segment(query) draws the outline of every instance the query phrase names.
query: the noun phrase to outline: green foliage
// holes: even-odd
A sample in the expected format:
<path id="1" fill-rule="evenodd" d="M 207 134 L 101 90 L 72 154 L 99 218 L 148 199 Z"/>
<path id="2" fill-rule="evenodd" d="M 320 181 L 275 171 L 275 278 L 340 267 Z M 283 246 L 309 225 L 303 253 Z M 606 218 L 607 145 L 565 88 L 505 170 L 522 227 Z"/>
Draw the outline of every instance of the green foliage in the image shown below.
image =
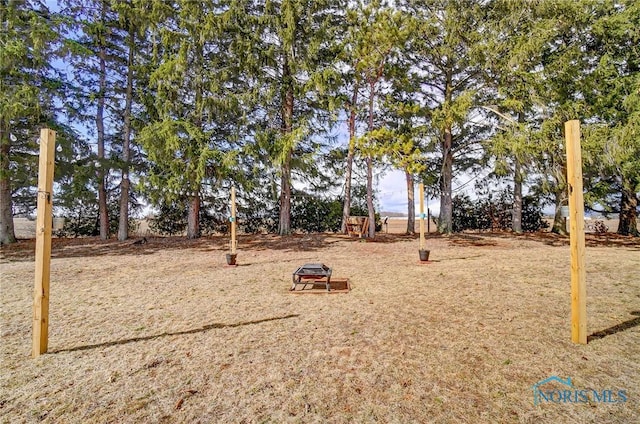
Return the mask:
<path id="1" fill-rule="evenodd" d="M 182 234 L 186 231 L 187 227 L 188 198 L 182 196 L 176 199 L 161 201 L 158 207 L 155 215 L 149 222 L 149 226 L 150 230 L 158 234 L 172 236 Z M 202 207 L 199 214 L 200 224 L 200 228 L 202 235 L 224 233 L 228 231 L 227 218 L 220 213 L 216 212 L 214 208 Z"/>
<path id="2" fill-rule="evenodd" d="M 56 236 L 61 237 L 72 237 L 97 236 L 100 234 L 98 205 L 95 199 L 97 194 L 92 191 L 86 191 L 84 192 L 78 192 L 79 196 L 72 199 L 65 199 L 64 207 L 57 205 L 61 212 L 59 215 L 65 219 L 64 227 L 56 232 Z M 109 218 L 109 234 L 115 234 L 118 229 L 119 200 L 115 192 L 111 192 L 107 202 Z M 128 223 L 130 232 L 135 231 L 137 225 L 131 218 Z M 139 209 L 139 206 L 132 197 L 132 213 Z"/>
<path id="3" fill-rule="evenodd" d="M 480 230 L 505 231 L 510 229 L 511 225 L 513 197 L 509 190 L 502 191 L 472 200 L 467 194 L 458 195 L 453 198 L 453 232 L 461 232 L 467 230 Z M 537 199 L 530 196 L 523 197 L 522 228 L 523 232 L 534 232 L 548 227 L 548 223 L 543 219 L 542 212 Z"/>
<path id="4" fill-rule="evenodd" d="M 303 193 L 297 193 L 292 203 L 291 222 L 292 229 L 295 231 L 310 232 L 336 232 L 340 230 L 342 215 L 342 200 L 338 198 L 329 199 L 307 195 Z"/>
<path id="5" fill-rule="evenodd" d="M 437 0 L 367 1 L 362 2 L 293 0 L 200 2 L 65 0 L 59 3 L 60 13 L 50 13 L 43 1 L 5 1 L 0 9 L 0 171 L 2 232 L 12 213 L 32 215 L 35 204 L 38 147 L 35 141 L 42 125 L 55 128 L 62 151 L 56 154 L 55 214 L 68 216 L 70 236 L 94 233 L 96 188 L 104 173 L 112 221 L 117 216 L 115 201 L 121 176 L 126 174 L 159 212 L 157 230 L 172 235 L 183 231 L 187 214 L 185 195 L 200 201 L 201 233 L 225 231 L 229 224 L 223 211 L 228 202 L 214 198 L 231 179 L 239 186 L 239 225 L 244 231 L 275 230 L 291 198 L 291 231 L 328 231 L 335 228 L 336 199 L 319 194 L 336 189 L 335 181 L 343 176 L 344 157 L 337 155 L 339 109 L 346 111 L 351 124 L 350 152 L 355 153 L 354 178 L 375 160 L 420 176 L 430 195 L 442 195 L 441 213 L 448 213 L 456 175 L 470 169 L 478 173 L 491 167 L 494 173 L 531 186 L 535 178 L 541 197 L 561 205 L 566 194 L 563 123 L 573 117 L 582 119 L 585 197 L 589 207 L 609 213 L 625 212 L 626 232 L 634 231 L 640 180 L 640 32 L 640 6 L 637 1 L 469 0 L 450 2 Z M 481 195 L 475 202 L 459 197 L 454 228 L 507 228 L 509 195 Z M 372 180 L 367 180 L 369 193 L 354 188 L 352 215 L 367 215 L 374 194 Z M 535 202 L 525 198 L 524 230 L 540 228 Z M 104 101 L 104 132 L 92 129 Z M 292 183 L 306 186 L 307 193 L 287 191 Z"/>

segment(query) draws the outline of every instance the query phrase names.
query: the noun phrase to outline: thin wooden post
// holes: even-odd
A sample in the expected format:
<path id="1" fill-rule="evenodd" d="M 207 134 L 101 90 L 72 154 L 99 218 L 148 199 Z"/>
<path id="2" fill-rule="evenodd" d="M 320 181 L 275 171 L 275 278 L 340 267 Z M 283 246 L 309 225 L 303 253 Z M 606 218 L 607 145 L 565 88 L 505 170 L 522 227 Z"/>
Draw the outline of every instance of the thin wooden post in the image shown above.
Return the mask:
<path id="1" fill-rule="evenodd" d="M 420 206 L 419 205 L 420 212 L 420 242 L 419 246 L 420 250 L 425 250 L 425 244 L 426 246 L 425 237 L 425 224 L 424 220 L 425 216 L 424 211 L 424 184 L 420 182 L 419 187 L 419 196 Z"/>
<path id="2" fill-rule="evenodd" d="M 52 195 L 55 155 L 55 144 L 56 132 L 46 128 L 41 130 L 40 143 L 37 207 L 35 261 L 35 276 L 33 314 L 33 335 L 32 356 L 35 358 L 47 352 L 48 344 L 49 302 L 50 272 L 52 225 Z"/>
<path id="3" fill-rule="evenodd" d="M 584 206 L 583 195 L 583 185 L 581 151 L 580 140 L 580 121 L 572 120 L 565 123 L 565 133 L 567 149 L 567 177 L 569 196 L 570 243 L 571 255 L 571 320 L 572 342 L 582 344 L 587 344 L 586 283 L 585 258 Z"/>
<path id="4" fill-rule="evenodd" d="M 231 187 L 231 202 L 230 206 L 231 210 L 231 253 L 236 255 L 236 249 L 237 245 L 236 238 L 236 198 L 235 187 Z"/>

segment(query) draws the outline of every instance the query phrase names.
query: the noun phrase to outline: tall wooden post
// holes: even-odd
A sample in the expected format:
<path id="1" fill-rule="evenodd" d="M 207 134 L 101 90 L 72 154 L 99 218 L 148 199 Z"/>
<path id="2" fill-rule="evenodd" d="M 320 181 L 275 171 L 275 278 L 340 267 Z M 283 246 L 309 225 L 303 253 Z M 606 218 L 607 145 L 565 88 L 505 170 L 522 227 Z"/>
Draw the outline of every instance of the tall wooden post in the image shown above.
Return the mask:
<path id="1" fill-rule="evenodd" d="M 425 250 L 426 241 L 425 240 L 425 225 L 424 218 L 425 220 L 424 207 L 424 184 L 420 182 L 419 187 L 419 200 L 420 204 L 419 208 L 420 212 L 420 239 L 419 250 Z"/>
<path id="2" fill-rule="evenodd" d="M 231 202 L 230 206 L 231 212 L 231 253 L 236 255 L 236 249 L 237 245 L 236 238 L 236 200 L 235 187 L 231 187 Z"/>
<path id="3" fill-rule="evenodd" d="M 569 197 L 570 244 L 571 254 L 571 320 L 572 342 L 582 344 L 587 344 L 586 283 L 585 258 L 584 206 L 583 195 L 583 185 L 580 134 L 580 122 L 576 120 L 565 122 L 565 132 L 567 149 L 567 177 Z"/>
<path id="4" fill-rule="evenodd" d="M 56 132 L 48 129 L 42 129 L 40 137 L 39 171 L 38 180 L 35 258 L 35 276 L 33 314 L 33 333 L 32 356 L 35 358 L 46 352 L 48 347 L 49 302 L 50 270 L 52 226 L 52 195 L 55 155 L 55 144 Z"/>

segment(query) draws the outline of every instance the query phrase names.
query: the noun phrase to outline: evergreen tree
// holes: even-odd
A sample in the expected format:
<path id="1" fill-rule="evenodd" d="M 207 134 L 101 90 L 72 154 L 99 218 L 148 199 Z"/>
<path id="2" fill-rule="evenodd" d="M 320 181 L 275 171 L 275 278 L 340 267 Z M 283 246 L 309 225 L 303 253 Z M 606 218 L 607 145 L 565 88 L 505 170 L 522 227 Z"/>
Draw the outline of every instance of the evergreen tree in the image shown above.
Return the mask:
<path id="1" fill-rule="evenodd" d="M 452 230 L 452 184 L 457 165 L 459 170 L 463 170 L 465 164 L 464 157 L 470 154 L 481 137 L 478 132 L 485 129 L 476 126 L 469 121 L 470 113 L 477 101 L 476 95 L 481 83 L 481 73 L 485 62 L 482 56 L 484 35 L 488 30 L 490 16 L 486 13 L 490 3 L 482 1 L 468 0 L 454 3 L 435 0 L 427 1 L 409 1 L 407 6 L 412 15 L 418 20 L 415 47 L 415 52 L 418 69 L 417 73 L 421 78 L 421 93 L 425 100 L 425 107 L 429 109 L 429 117 L 439 152 L 438 160 L 440 167 L 439 177 L 440 207 L 440 216 L 438 220 L 438 232 L 449 234 Z"/>
<path id="2" fill-rule="evenodd" d="M 487 118 L 496 120 L 497 135 L 487 141 L 485 151 L 495 158 L 495 171 L 501 175 L 513 175 L 513 187 L 512 230 L 517 233 L 522 233 L 523 188 L 527 174 L 531 168 L 530 164 L 536 155 L 536 148 L 541 145 L 535 138 L 533 125 L 538 117 L 536 112 L 545 106 L 539 94 L 542 82 L 536 69 L 541 66 L 541 54 L 544 37 L 537 36 L 537 16 L 531 2 L 500 0 L 495 2 L 490 12 L 492 14 L 490 32 L 485 44 L 487 89 L 483 100 L 488 104 L 484 107 L 490 114 Z"/>
<path id="3" fill-rule="evenodd" d="M 591 63 L 596 63 L 595 69 L 588 74 L 587 82 L 590 89 L 586 90 L 585 97 L 596 120 L 586 132 L 591 135 L 586 142 L 591 151 L 587 153 L 586 163 L 593 166 L 593 178 L 596 182 L 595 192 L 588 193 L 587 198 L 590 202 L 603 204 L 611 210 L 617 210 L 619 214 L 618 234 L 640 236 L 637 227 L 638 194 L 640 190 L 640 136 L 638 121 L 640 117 L 640 52 L 638 48 L 640 41 L 640 5 L 633 1 L 621 1 L 616 4 L 606 3 L 596 5 L 597 17 L 593 23 L 585 49 Z M 609 206 L 609 199 L 617 198 L 618 204 Z"/>
<path id="4" fill-rule="evenodd" d="M 110 221 L 108 200 L 113 177 L 111 170 L 113 166 L 117 142 L 117 133 L 121 130 L 122 116 L 120 112 L 122 109 L 119 88 L 122 84 L 123 46 L 124 41 L 119 30 L 119 17 L 109 0 L 80 1 L 76 0 L 66 0 L 63 11 L 69 19 L 67 43 L 70 47 L 72 53 L 69 57 L 73 76 L 74 94 L 71 101 L 76 102 L 78 113 L 71 117 L 74 122 L 87 127 L 89 136 L 95 137 L 96 153 L 94 165 L 98 203 L 98 229 L 101 240 L 108 239 L 110 235 Z"/>
<path id="5" fill-rule="evenodd" d="M 341 29 L 339 25 L 344 3 L 332 1 L 283 0 L 246 4 L 244 9 L 251 26 L 244 28 L 245 38 L 251 42 L 243 60 L 245 77 L 252 81 L 255 109 L 251 117 L 261 126 L 256 129 L 256 141 L 268 154 L 273 165 L 277 167 L 280 179 L 279 190 L 279 234 L 284 235 L 290 233 L 292 171 L 303 164 L 306 156 L 317 149 L 318 135 L 328 130 L 332 116 L 329 112 L 328 97 L 329 88 L 336 80 L 336 72 L 333 66 L 337 53 L 337 44 L 335 40 Z"/>
<path id="6" fill-rule="evenodd" d="M 140 140 L 152 165 L 142 181 L 153 203 L 170 202 L 182 199 L 187 201 L 187 238 L 200 237 L 200 213 L 206 180 L 216 180 L 222 172 L 228 157 L 227 153 L 233 149 L 241 119 L 238 109 L 240 100 L 232 91 L 236 80 L 241 77 L 235 70 L 235 58 L 227 56 L 235 34 L 225 30 L 231 12 L 215 2 L 167 4 L 159 1 L 154 3 L 150 15 L 152 36 L 161 41 L 157 47 L 157 64 L 151 76 L 150 82 L 157 95 L 153 107 L 157 110 L 158 118 L 145 126 L 141 131 Z"/>
<path id="7" fill-rule="evenodd" d="M 367 207 L 369 219 L 368 236 L 374 238 L 376 224 L 374 204 L 373 169 L 375 158 L 383 156 L 386 150 L 385 144 L 386 140 L 381 143 L 375 142 L 385 138 L 375 132 L 381 125 L 376 123 L 376 112 L 379 108 L 380 87 L 383 81 L 387 82 L 394 60 L 402 53 L 404 45 L 411 32 L 407 17 L 404 13 L 377 1 L 365 4 L 356 16 L 357 20 L 353 28 L 357 35 L 354 43 L 355 71 L 358 76 L 358 80 L 363 82 L 367 89 L 367 133 L 358 140 L 358 147 L 365 158 L 367 170 Z"/>
<path id="8" fill-rule="evenodd" d="M 32 189 L 36 185 L 38 148 L 36 142 L 41 126 L 56 127 L 55 99 L 58 90 L 63 88 L 61 77 L 52 67 L 52 63 L 59 54 L 60 41 L 57 29 L 59 25 L 59 17 L 49 11 L 45 5 L 37 1 L 13 1 L 1 0 L 0 5 L 0 244 L 12 243 L 16 241 L 13 223 L 13 196 L 23 190 L 33 193 Z"/>

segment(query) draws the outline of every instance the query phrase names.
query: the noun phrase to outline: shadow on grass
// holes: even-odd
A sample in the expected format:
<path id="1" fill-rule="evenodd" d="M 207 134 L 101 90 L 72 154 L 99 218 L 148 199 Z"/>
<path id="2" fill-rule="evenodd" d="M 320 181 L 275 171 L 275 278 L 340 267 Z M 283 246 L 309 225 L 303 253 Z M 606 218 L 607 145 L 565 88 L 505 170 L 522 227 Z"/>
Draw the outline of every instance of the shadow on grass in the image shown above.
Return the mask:
<path id="1" fill-rule="evenodd" d="M 320 250 L 335 243 L 345 242 L 348 243 L 394 243 L 413 239 L 417 239 L 417 235 L 377 233 L 374 239 L 351 237 L 343 234 L 323 233 L 312 233 L 310 234 L 294 234 L 286 236 L 280 236 L 271 234 L 261 235 L 244 236 L 245 241 L 244 246 L 257 250 L 283 250 L 306 251 L 313 251 Z"/>
<path id="2" fill-rule="evenodd" d="M 291 314 L 286 316 L 269 318 L 232 324 L 215 323 L 202 326 L 202 327 L 193 329 L 173 332 L 165 332 L 160 334 L 136 337 L 132 338 L 95 344 L 80 346 L 52 351 L 48 353 L 54 354 L 68 352 L 74 352 L 121 345 L 143 341 L 153 340 L 164 337 L 193 334 L 206 332 L 213 329 L 232 328 L 263 323 L 273 321 L 298 317 L 298 314 Z"/>
<path id="3" fill-rule="evenodd" d="M 595 340 L 601 339 L 607 336 L 615 334 L 632 328 L 640 325 L 640 311 L 634 311 L 630 313 L 635 316 L 636 314 L 637 318 L 631 319 L 616 325 L 600 331 L 594 333 L 588 336 L 587 339 L 588 342 Z"/>
<path id="4" fill-rule="evenodd" d="M 96 237 L 68 238 L 52 238 L 51 258 L 65 258 L 107 256 L 150 255 L 160 251 L 194 249 L 206 251 L 224 250 L 228 244 L 229 239 L 220 236 L 216 237 L 194 239 L 190 240 L 183 237 L 144 237 L 145 242 L 141 244 L 142 238 L 119 241 L 115 239 L 101 240 Z M 13 262 L 28 261 L 35 261 L 35 239 L 25 239 L 11 245 L 3 246 L 0 252 L 0 259 Z"/>
<path id="5" fill-rule="evenodd" d="M 141 243 L 142 238 L 119 241 L 114 239 L 102 240 L 96 237 L 72 238 L 52 238 L 52 258 L 94 257 L 99 256 L 151 255 L 161 251 L 197 250 L 205 252 L 227 251 L 229 244 L 229 235 L 213 235 L 194 239 L 188 239 L 179 236 L 163 237 L 146 237 L 145 242 Z M 271 234 L 245 234 L 238 236 L 238 245 L 245 249 L 264 250 L 279 250 L 304 251 L 311 252 L 321 250 L 334 243 L 342 242 L 393 243 L 416 238 L 414 235 L 386 234 L 378 234 L 375 239 L 359 239 L 340 234 L 324 233 L 314 233 L 312 234 L 294 234 L 286 236 L 282 236 Z M 0 261 L 21 262 L 35 260 L 35 239 L 25 239 L 11 245 L 3 246 L 0 250 Z"/>
<path id="6" fill-rule="evenodd" d="M 109 256 L 149 255 L 162 251 L 197 250 L 205 252 L 225 252 L 229 245 L 229 235 L 213 235 L 190 240 L 180 236 L 164 237 L 146 237 L 146 243 L 136 243 L 139 239 L 120 241 L 114 239 L 102 240 L 96 237 L 76 238 L 53 238 L 52 243 L 52 258 L 63 258 Z M 264 250 L 301 251 L 312 252 L 319 251 L 335 243 L 365 243 L 388 244 L 418 239 L 418 235 L 378 233 L 374 239 L 350 237 L 342 234 L 324 233 L 281 235 L 269 234 L 245 234 L 238 236 L 238 243 L 243 249 Z M 429 233 L 427 240 L 444 240 L 451 244 L 466 247 L 489 247 L 504 248 L 499 239 L 511 240 L 518 239 L 529 240 L 553 246 L 569 246 L 569 237 L 546 232 L 528 233 L 517 235 L 510 232 L 466 232 L 449 235 Z M 640 250 L 640 237 L 623 236 L 611 233 L 601 235 L 587 234 L 586 243 L 588 247 L 625 247 L 631 251 Z M 4 246 L 0 250 L 0 262 L 35 261 L 35 238 Z"/>
<path id="7" fill-rule="evenodd" d="M 543 231 L 518 234 L 508 231 L 503 231 L 485 232 L 480 231 L 476 232 L 469 232 L 455 233 L 448 236 L 438 235 L 433 235 L 430 237 L 443 238 L 454 244 L 465 246 L 488 246 L 497 245 L 497 240 L 502 239 L 509 240 L 527 240 L 540 243 L 551 246 L 569 246 L 570 242 L 570 235 L 562 235 L 553 233 L 549 231 Z M 585 234 L 585 243 L 587 247 L 626 247 L 631 251 L 640 250 L 640 237 L 626 236 L 611 232 L 602 234 L 588 233 Z"/>

